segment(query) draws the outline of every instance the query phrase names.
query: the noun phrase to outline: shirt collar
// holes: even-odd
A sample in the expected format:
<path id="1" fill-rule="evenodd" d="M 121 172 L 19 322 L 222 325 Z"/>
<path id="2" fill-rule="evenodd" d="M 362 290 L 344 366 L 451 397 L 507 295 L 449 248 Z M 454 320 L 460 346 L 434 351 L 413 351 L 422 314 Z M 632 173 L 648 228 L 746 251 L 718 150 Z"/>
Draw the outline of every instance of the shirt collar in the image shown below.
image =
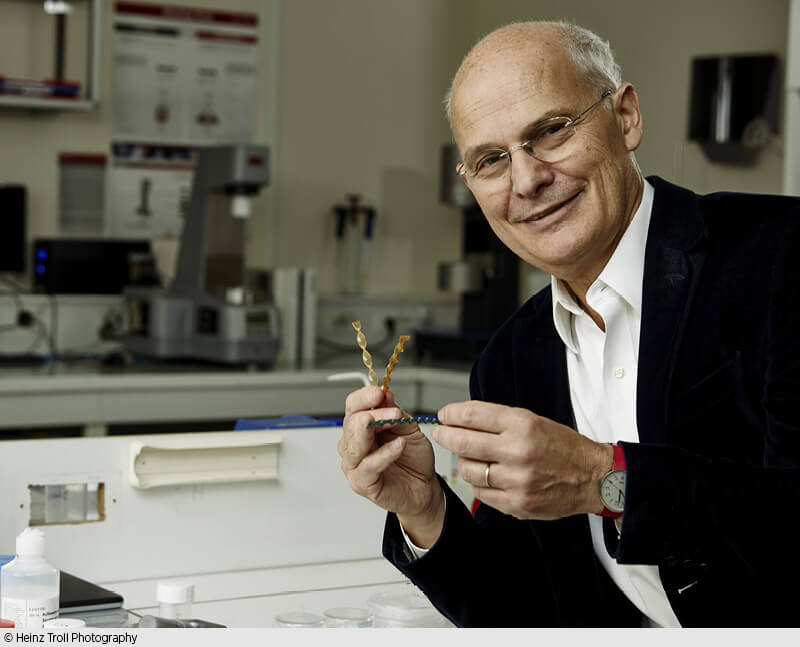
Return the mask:
<path id="1" fill-rule="evenodd" d="M 607 264 L 589 290 L 599 284 L 608 285 L 618 294 L 640 315 L 642 300 L 642 285 L 644 269 L 645 249 L 654 196 L 654 188 L 644 179 L 642 199 L 632 219 Z M 575 301 L 564 284 L 554 276 L 551 279 L 553 299 L 553 318 L 556 329 L 563 342 L 572 352 L 577 353 L 578 349 L 573 330 L 572 317 L 586 314 Z"/>

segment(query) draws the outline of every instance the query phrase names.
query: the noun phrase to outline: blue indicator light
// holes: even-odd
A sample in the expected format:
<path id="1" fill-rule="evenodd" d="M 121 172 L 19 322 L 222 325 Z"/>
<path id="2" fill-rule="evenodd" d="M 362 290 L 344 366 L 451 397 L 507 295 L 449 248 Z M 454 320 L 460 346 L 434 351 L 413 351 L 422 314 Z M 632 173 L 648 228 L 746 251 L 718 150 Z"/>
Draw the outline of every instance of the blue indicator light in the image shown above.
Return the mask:
<path id="1" fill-rule="evenodd" d="M 40 248 L 36 250 L 36 258 L 39 260 L 46 260 L 48 256 L 48 253 L 46 249 L 44 249 Z"/>
<path id="2" fill-rule="evenodd" d="M 40 275 L 45 273 L 46 268 L 45 265 L 40 263 L 41 264 L 36 264 L 35 269 L 36 273 Z"/>

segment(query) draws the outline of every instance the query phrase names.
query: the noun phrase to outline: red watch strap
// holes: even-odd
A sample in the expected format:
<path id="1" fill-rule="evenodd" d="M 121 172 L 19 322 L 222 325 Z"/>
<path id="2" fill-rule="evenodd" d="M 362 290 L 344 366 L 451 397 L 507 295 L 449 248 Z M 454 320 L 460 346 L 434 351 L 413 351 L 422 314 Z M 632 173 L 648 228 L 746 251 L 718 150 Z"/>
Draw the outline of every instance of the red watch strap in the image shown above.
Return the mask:
<path id="1" fill-rule="evenodd" d="M 625 455 L 622 447 L 617 444 L 612 445 L 613 450 L 613 454 L 612 471 L 617 470 L 625 470 L 626 468 Z"/>

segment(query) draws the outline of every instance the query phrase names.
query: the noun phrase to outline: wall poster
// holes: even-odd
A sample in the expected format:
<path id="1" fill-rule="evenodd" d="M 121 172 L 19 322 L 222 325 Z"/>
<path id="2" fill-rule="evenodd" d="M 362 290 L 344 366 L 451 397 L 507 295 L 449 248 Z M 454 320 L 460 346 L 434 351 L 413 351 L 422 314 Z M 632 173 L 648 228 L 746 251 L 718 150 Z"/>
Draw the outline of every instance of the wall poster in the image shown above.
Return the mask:
<path id="1" fill-rule="evenodd" d="M 254 137 L 259 43 L 258 16 L 254 14 L 147 3 L 118 1 L 114 12 L 112 145 L 108 177 L 108 234 L 117 237 L 136 237 L 179 236 L 191 181 L 194 158 L 193 151 L 197 146 L 232 143 L 251 143 Z"/>

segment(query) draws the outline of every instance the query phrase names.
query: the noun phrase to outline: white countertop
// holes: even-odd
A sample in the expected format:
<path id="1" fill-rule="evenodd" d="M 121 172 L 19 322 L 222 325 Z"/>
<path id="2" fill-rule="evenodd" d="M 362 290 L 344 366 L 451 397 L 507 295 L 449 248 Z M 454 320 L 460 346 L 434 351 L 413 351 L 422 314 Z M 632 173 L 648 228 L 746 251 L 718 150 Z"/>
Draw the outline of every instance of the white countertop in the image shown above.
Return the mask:
<path id="1" fill-rule="evenodd" d="M 338 415 L 343 413 L 346 394 L 360 386 L 358 380 L 330 381 L 329 376 L 343 372 L 339 368 L 263 371 L 201 370 L 101 372 L 84 368 L 80 370 L 58 370 L 48 373 L 26 371 L 19 369 L 0 371 L 0 405 L 3 411 L 1 427 L 7 430 L 68 425 L 95 426 L 95 433 L 103 433 L 102 426 L 112 424 L 206 421 L 291 415 Z M 398 402 L 410 412 L 434 412 L 447 402 L 468 399 L 468 371 L 410 366 L 400 366 L 392 375 L 391 385 Z"/>

